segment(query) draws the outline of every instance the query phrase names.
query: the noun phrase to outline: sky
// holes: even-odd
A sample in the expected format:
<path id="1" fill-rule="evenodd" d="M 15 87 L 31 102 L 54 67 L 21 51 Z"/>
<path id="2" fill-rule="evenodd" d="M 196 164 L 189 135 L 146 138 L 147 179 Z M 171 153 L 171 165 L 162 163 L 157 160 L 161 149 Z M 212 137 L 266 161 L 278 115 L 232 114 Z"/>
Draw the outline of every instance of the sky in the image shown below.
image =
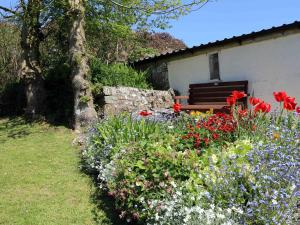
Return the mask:
<path id="1" fill-rule="evenodd" d="M 236 36 L 277 26 L 287 23 L 291 23 L 296 20 L 300 20 L 300 0 L 212 0 L 206 6 L 195 12 L 193 12 L 186 16 L 182 17 L 175 21 L 171 21 L 172 28 L 165 30 L 175 37 L 184 41 L 189 47 L 206 43 L 234 36 Z M 8 6 L 16 0 L 0 0 L 0 4 Z"/>
<path id="2" fill-rule="evenodd" d="M 177 38 L 182 40 L 190 47 L 196 45 L 203 44 L 217 40 L 240 35 L 269 28 L 287 23 L 291 23 L 296 20 L 300 20 L 300 0 L 214 0 L 213 2 L 206 4 L 206 6 L 199 10 L 181 18 L 177 21 L 171 21 L 172 29 L 165 30 Z"/>

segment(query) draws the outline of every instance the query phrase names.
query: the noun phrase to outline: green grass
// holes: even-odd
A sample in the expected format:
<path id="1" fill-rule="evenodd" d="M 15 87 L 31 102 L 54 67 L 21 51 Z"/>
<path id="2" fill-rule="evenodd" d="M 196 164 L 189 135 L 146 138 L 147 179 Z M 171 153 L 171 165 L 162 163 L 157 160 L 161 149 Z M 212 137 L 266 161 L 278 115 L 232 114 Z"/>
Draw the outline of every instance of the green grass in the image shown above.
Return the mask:
<path id="1" fill-rule="evenodd" d="M 98 199 L 96 205 L 93 199 L 99 198 L 93 185 L 90 178 L 83 174 L 79 168 L 79 149 L 71 145 L 74 135 L 71 130 L 61 127 L 52 127 L 44 123 L 27 124 L 22 118 L 15 118 L 13 119 L 0 119 L 0 224 L 7 225 L 15 224 L 20 225 L 46 225 L 51 224 L 56 225 L 113 224 L 111 218 L 109 206 L 102 201 Z"/>

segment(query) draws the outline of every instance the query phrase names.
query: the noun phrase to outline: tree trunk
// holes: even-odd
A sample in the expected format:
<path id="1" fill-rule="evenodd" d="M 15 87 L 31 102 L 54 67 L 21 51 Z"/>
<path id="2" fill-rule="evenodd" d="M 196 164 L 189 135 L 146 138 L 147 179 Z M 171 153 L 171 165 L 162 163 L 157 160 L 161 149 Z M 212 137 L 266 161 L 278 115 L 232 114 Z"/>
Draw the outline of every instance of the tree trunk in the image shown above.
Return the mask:
<path id="1" fill-rule="evenodd" d="M 89 124 L 97 119 L 97 114 L 94 107 L 90 84 L 88 80 L 89 67 L 87 63 L 87 58 L 85 48 L 85 44 L 84 15 L 84 0 L 68 0 L 69 2 L 70 15 L 71 19 L 70 23 L 69 42 L 69 51 L 71 71 L 71 76 L 72 84 L 74 95 L 74 129 L 80 130 L 80 128 Z"/>
<path id="2" fill-rule="evenodd" d="M 27 4 L 26 10 L 24 10 L 23 21 L 21 33 L 22 60 L 20 71 L 22 79 L 24 80 L 27 103 L 25 111 L 25 115 L 32 119 L 36 118 L 40 115 L 44 113 L 45 98 L 44 79 L 43 80 L 40 64 L 40 42 L 41 37 L 40 26 L 39 22 L 41 5 L 41 0 L 29 0 Z"/>

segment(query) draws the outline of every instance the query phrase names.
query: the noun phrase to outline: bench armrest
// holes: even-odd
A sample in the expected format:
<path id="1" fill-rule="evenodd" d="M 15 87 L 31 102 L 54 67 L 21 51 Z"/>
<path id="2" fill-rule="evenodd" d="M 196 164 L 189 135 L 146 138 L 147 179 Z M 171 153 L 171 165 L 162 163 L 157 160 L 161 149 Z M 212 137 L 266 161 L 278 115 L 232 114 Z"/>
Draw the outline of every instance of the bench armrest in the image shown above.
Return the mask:
<path id="1" fill-rule="evenodd" d="M 180 103 L 182 99 L 183 100 L 188 100 L 189 98 L 189 96 L 174 96 L 175 103 Z"/>

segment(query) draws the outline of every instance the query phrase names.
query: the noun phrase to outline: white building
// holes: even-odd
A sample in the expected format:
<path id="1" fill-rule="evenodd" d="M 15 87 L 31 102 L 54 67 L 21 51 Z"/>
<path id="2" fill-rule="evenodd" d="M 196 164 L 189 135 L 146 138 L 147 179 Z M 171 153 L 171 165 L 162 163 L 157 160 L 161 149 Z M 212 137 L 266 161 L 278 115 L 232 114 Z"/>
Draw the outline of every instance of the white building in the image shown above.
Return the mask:
<path id="1" fill-rule="evenodd" d="M 168 86 L 176 90 L 182 95 L 188 95 L 189 84 L 198 83 L 207 83 L 218 80 L 223 81 L 237 81 L 248 80 L 249 84 L 249 93 L 261 98 L 268 102 L 274 104 L 273 91 L 285 91 L 291 96 L 295 96 L 300 105 L 300 22 L 297 21 L 293 23 L 236 37 L 181 50 L 159 55 L 151 58 L 145 58 L 134 63 L 135 67 L 144 68 L 151 67 L 153 80 L 165 87 Z M 168 84 L 162 85 L 162 82 L 168 82 Z"/>

